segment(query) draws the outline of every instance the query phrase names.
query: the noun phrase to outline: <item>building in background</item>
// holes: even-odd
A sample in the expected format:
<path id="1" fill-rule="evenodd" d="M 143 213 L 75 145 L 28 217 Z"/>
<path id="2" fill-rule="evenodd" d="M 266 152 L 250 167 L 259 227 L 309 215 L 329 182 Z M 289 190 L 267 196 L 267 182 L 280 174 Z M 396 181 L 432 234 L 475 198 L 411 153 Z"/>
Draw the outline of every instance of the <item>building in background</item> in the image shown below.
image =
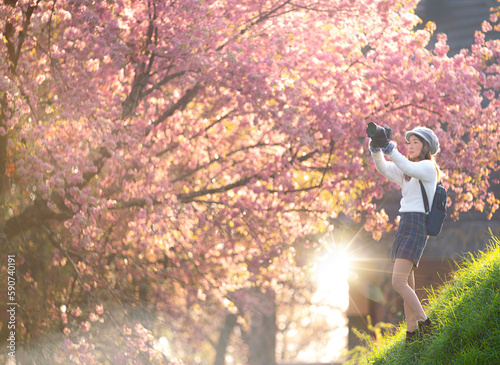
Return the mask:
<path id="1" fill-rule="evenodd" d="M 436 30 L 430 44 L 431 48 L 435 42 L 437 33 L 445 33 L 448 39 L 448 43 L 450 47 L 449 55 L 454 55 L 458 53 L 464 48 L 469 48 L 474 41 L 474 32 L 481 29 L 481 23 L 488 19 L 491 7 L 498 7 L 500 4 L 497 0 L 421 0 L 416 9 L 416 13 L 423 21 L 424 26 L 428 21 L 432 21 L 436 23 Z"/>

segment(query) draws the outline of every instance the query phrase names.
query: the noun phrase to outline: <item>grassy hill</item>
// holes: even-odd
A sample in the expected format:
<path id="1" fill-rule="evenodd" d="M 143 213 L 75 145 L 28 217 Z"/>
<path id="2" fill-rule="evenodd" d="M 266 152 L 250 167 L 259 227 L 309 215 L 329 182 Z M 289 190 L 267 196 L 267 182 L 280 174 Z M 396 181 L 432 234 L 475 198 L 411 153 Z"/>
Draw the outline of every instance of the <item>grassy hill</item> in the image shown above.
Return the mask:
<path id="1" fill-rule="evenodd" d="M 405 345 L 405 335 L 406 327 L 404 323 L 391 334 L 382 337 L 377 341 L 368 343 L 366 349 L 358 349 L 347 364 L 447 364 L 500 364 L 500 240 L 492 235 L 488 249 L 476 255 L 465 257 L 458 270 L 454 272 L 451 280 L 436 291 L 429 290 L 429 302 L 425 309 L 427 314 L 434 323 L 434 331 L 432 335 L 410 345 Z M 380 327 L 377 327 L 375 332 L 380 332 Z"/>

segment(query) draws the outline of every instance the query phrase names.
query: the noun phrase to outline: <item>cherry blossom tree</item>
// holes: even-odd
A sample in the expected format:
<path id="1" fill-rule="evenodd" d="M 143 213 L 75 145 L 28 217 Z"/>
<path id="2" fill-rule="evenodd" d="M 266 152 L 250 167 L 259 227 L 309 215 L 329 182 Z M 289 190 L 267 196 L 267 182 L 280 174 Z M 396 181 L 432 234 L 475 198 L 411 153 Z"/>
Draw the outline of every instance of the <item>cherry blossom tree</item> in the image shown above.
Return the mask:
<path id="1" fill-rule="evenodd" d="M 363 224 L 377 238 L 392 224 L 374 202 L 392 185 L 374 173 L 364 130 L 368 121 L 391 126 L 402 151 L 405 131 L 419 124 L 433 128 L 441 141 L 440 165 L 452 197 L 452 216 L 475 208 L 491 215 L 498 209 L 499 199 L 487 191 L 499 159 L 499 42 L 485 39 L 485 33 L 499 29 L 496 12 L 483 25 L 471 49 L 448 58 L 445 35 L 439 35 L 435 49 L 425 49 L 434 29 L 431 23 L 416 31 L 415 1 L 239 0 L 128 1 L 6 0 L 0 6 L 2 32 L 0 94 L 0 186 L 2 209 L 0 228 L 2 253 L 16 254 L 19 311 L 16 330 L 19 346 L 40 342 L 52 350 L 43 353 L 54 362 L 66 355 L 78 363 L 118 362 L 129 363 L 174 361 L 157 339 L 162 336 L 195 350 L 185 349 L 185 356 L 197 356 L 212 335 L 214 315 L 221 317 L 222 309 L 238 315 L 244 290 L 259 288 L 264 292 L 299 275 L 294 253 L 296 241 L 331 228 L 331 222 L 341 214 Z M 4 319 L 0 338 L 7 338 Z M 43 342 L 54 333 L 54 343 Z"/>

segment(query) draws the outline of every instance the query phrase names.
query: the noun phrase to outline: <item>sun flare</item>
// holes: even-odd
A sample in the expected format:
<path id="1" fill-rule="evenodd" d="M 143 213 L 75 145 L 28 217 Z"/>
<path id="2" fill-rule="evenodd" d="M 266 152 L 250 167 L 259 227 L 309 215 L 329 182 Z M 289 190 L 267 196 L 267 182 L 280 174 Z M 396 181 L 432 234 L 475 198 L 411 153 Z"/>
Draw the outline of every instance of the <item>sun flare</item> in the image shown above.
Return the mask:
<path id="1" fill-rule="evenodd" d="M 346 310 L 348 305 L 348 280 L 350 269 L 350 264 L 351 260 L 347 252 L 341 249 L 335 249 L 317 259 L 315 272 L 318 288 L 318 294 L 331 305 L 338 307 L 342 310 Z"/>
<path id="2" fill-rule="evenodd" d="M 315 315 L 322 317 L 331 330 L 328 336 L 328 345 L 320 351 L 312 346 L 301 353 L 298 360 L 313 361 L 334 361 L 342 357 L 343 352 L 347 347 L 347 341 L 348 333 L 346 312 L 349 304 L 349 288 L 348 281 L 350 270 L 351 257 L 344 248 L 334 246 L 328 249 L 317 257 L 314 261 L 312 269 L 312 274 L 317 286 L 316 291 L 312 299 Z"/>

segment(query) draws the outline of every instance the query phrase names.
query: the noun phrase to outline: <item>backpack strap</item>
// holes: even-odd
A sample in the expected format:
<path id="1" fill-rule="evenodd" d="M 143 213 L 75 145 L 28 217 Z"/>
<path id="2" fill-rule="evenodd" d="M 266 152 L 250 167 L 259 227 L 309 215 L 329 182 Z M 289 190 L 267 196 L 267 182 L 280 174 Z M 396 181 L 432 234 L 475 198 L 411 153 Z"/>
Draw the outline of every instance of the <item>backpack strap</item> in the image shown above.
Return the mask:
<path id="1" fill-rule="evenodd" d="M 429 208 L 427 195 L 423 184 L 421 180 L 419 180 L 420 185 L 423 199 L 425 211 L 426 214 L 429 214 Z"/>

